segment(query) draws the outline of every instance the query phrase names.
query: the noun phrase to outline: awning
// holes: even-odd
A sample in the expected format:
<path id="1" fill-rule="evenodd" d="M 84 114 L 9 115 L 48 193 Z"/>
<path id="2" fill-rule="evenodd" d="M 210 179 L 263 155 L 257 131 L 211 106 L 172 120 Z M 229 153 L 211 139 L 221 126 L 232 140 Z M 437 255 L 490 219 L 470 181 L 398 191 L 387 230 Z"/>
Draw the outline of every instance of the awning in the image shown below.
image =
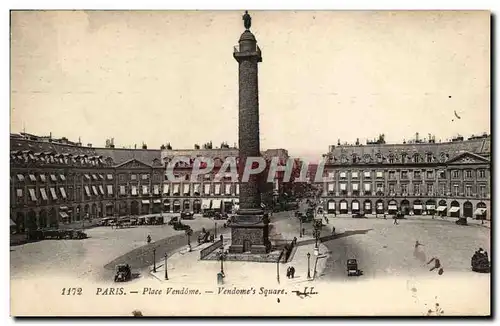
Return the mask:
<path id="1" fill-rule="evenodd" d="M 57 181 L 57 177 L 53 174 L 51 174 L 50 177 L 51 180 L 55 182 Z"/>
<path id="2" fill-rule="evenodd" d="M 423 208 L 423 206 L 421 205 L 414 205 L 413 209 L 416 210 L 422 210 Z"/>
<path id="3" fill-rule="evenodd" d="M 155 204 L 161 204 L 161 199 L 157 199 L 152 202 Z"/>
<path id="4" fill-rule="evenodd" d="M 84 174 L 85 179 L 90 180 L 90 176 L 88 174 Z"/>
<path id="5" fill-rule="evenodd" d="M 95 196 L 99 196 L 98 195 L 97 187 L 93 185 L 92 188 L 93 193 Z"/>
<path id="6" fill-rule="evenodd" d="M 23 189 L 16 189 L 17 198 L 18 197 L 22 197 L 23 195 Z"/>
<path id="7" fill-rule="evenodd" d="M 231 199 L 224 199 L 223 201 L 226 203 L 231 203 L 234 201 Z"/>
<path id="8" fill-rule="evenodd" d="M 460 207 L 452 207 L 449 209 L 449 213 L 452 213 L 460 211 Z"/>
<path id="9" fill-rule="evenodd" d="M 111 185 L 107 185 L 107 189 L 108 195 L 113 195 L 113 186 Z"/>
<path id="10" fill-rule="evenodd" d="M 355 210 L 359 210 L 359 202 L 352 202 L 352 209 Z"/>
<path id="11" fill-rule="evenodd" d="M 150 204 L 150 201 L 148 200 L 143 200 L 141 201 L 143 205 L 146 204 Z"/>
<path id="12" fill-rule="evenodd" d="M 67 213 L 65 212 L 59 212 L 59 215 L 63 218 L 65 219 L 69 217 Z"/>
<path id="13" fill-rule="evenodd" d="M 66 180 L 65 175 L 61 174 L 60 177 L 61 180 L 64 181 Z"/>
<path id="14" fill-rule="evenodd" d="M 169 192 L 169 184 L 164 184 L 163 190 L 163 194 L 168 194 Z"/>
<path id="15" fill-rule="evenodd" d="M 106 205 L 107 207 L 114 206 L 113 203 L 106 203 Z"/>
<path id="16" fill-rule="evenodd" d="M 164 206 L 170 206 L 170 202 L 167 200 L 168 201 L 164 201 L 164 204 L 163 202 Z"/>
<path id="17" fill-rule="evenodd" d="M 146 194 L 146 196 L 149 192 L 149 188 L 146 184 L 145 186 L 142 186 L 142 194 Z"/>
<path id="18" fill-rule="evenodd" d="M 10 226 L 16 226 L 16 223 L 12 221 L 14 220 L 10 219 Z"/>
<path id="19" fill-rule="evenodd" d="M 426 205 L 426 209 L 429 210 L 435 210 L 435 205 Z"/>
<path id="20" fill-rule="evenodd" d="M 477 208 L 474 213 L 474 215 L 484 215 L 486 212 L 486 208 Z"/>
<path id="21" fill-rule="evenodd" d="M 159 195 L 159 186 L 157 185 L 153 185 L 153 194 L 155 195 Z"/>
<path id="22" fill-rule="evenodd" d="M 180 202 L 178 201 L 174 201 L 173 206 L 180 206 Z"/>
<path id="23" fill-rule="evenodd" d="M 24 181 L 24 176 L 22 174 L 18 174 L 17 177 L 19 181 Z"/>
<path id="24" fill-rule="evenodd" d="M 46 191 L 46 189 L 42 188 L 40 188 L 40 190 L 41 196 L 43 200 L 47 201 L 48 199 Z"/>
<path id="25" fill-rule="evenodd" d="M 221 205 L 221 200 L 219 199 L 215 199 L 213 200 L 212 201 L 212 209 L 220 209 Z"/>
<path id="26" fill-rule="evenodd" d="M 32 182 L 36 182 L 36 178 L 35 175 L 31 174 L 29 174 L 29 177 Z"/>
<path id="27" fill-rule="evenodd" d="M 202 208 L 205 209 L 209 209 L 211 205 L 211 200 L 207 199 L 202 199 Z"/>
<path id="28" fill-rule="evenodd" d="M 101 194 L 101 195 L 105 195 L 105 193 L 102 185 L 99 185 L 99 190 Z"/>
<path id="29" fill-rule="evenodd" d="M 89 191 L 89 186 L 84 186 L 86 195 L 89 197 L 91 197 L 90 190 Z"/>
<path id="30" fill-rule="evenodd" d="M 35 194 L 35 189 L 29 188 L 31 189 L 27 189 L 29 190 L 30 197 L 32 201 L 37 201 L 37 198 Z"/>
<path id="31" fill-rule="evenodd" d="M 388 205 L 388 210 L 397 210 L 397 205 Z"/>
<path id="32" fill-rule="evenodd" d="M 136 186 L 132 186 L 131 192 L 133 196 L 134 194 L 134 196 L 137 195 L 137 187 Z"/>
<path id="33" fill-rule="evenodd" d="M 54 200 L 57 200 L 57 195 L 55 189 L 56 188 L 50 188 L 50 192 L 52 196 L 53 201 Z"/>
<path id="34" fill-rule="evenodd" d="M 60 208 L 58 209 L 63 210 L 68 210 L 68 207 L 66 206 L 60 206 Z"/>
<path id="35" fill-rule="evenodd" d="M 46 178 L 44 174 L 40 174 L 39 176 L 41 181 L 44 182 L 46 182 Z"/>
<path id="36" fill-rule="evenodd" d="M 442 212 L 447 210 L 447 206 L 438 206 L 437 210 L 438 212 Z"/>
<path id="37" fill-rule="evenodd" d="M 60 187 L 59 189 L 62 197 L 64 198 L 62 199 L 66 199 L 67 198 L 66 194 L 65 189 L 64 187 Z"/>

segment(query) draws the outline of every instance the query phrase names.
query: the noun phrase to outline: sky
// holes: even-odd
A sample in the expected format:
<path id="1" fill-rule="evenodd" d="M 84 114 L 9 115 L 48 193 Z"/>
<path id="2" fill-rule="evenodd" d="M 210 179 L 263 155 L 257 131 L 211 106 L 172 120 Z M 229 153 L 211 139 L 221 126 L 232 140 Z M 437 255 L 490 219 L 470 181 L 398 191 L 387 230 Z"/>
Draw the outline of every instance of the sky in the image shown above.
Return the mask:
<path id="1" fill-rule="evenodd" d="M 443 142 L 459 134 L 466 136 L 490 131 L 490 16 L 488 12 L 442 12 L 252 11 L 252 30 L 262 51 L 263 62 L 259 64 L 260 137 L 262 149 L 285 148 L 293 156 L 318 157 L 338 141 L 354 143 L 358 137 L 362 143 L 383 133 L 388 143 L 412 139 L 417 131 L 424 138 L 430 133 Z M 114 138 L 117 147 L 140 145 L 144 142 L 152 149 L 170 141 L 174 149 L 187 148 L 210 141 L 217 145 L 222 142 L 237 143 L 238 118 L 238 64 L 233 57 L 233 48 L 244 30 L 241 11 L 28 11 L 11 13 L 11 132 L 25 132 L 68 138 L 103 147 L 107 138 Z"/>

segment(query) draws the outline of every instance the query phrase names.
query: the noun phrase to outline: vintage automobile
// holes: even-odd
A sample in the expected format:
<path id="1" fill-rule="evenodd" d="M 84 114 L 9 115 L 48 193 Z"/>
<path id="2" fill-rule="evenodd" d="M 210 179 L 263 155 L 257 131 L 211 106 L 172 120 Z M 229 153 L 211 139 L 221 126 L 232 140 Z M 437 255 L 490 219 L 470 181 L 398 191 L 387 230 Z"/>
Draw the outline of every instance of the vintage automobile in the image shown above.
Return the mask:
<path id="1" fill-rule="evenodd" d="M 179 223 L 179 218 L 175 216 L 173 216 L 173 218 L 172 216 L 167 224 L 170 225 L 175 225 L 173 224 Z"/>
<path id="2" fill-rule="evenodd" d="M 70 236 L 70 239 L 84 239 L 88 238 L 87 234 L 84 232 L 80 230 L 72 230 L 72 232 Z"/>
<path id="3" fill-rule="evenodd" d="M 213 218 L 215 220 L 223 220 L 228 218 L 228 214 L 226 213 L 222 213 L 216 212 Z"/>
<path id="4" fill-rule="evenodd" d="M 460 217 L 455 223 L 458 225 L 468 225 L 467 220 L 467 218 L 465 217 Z"/>
<path id="5" fill-rule="evenodd" d="M 210 218 L 215 216 L 216 212 L 212 210 L 207 210 L 203 211 L 202 217 L 205 217 Z"/>
<path id="6" fill-rule="evenodd" d="M 358 268 L 358 264 L 356 259 L 348 259 L 347 262 L 347 276 L 357 276 L 361 275 L 361 271 Z"/>
<path id="7" fill-rule="evenodd" d="M 352 214 L 352 218 L 368 218 L 365 215 L 364 211 L 359 211 L 359 212 Z"/>
<path id="8" fill-rule="evenodd" d="M 471 260 L 471 265 L 472 271 L 480 273 L 490 273 L 491 265 L 486 252 L 484 252 L 476 251 L 472 257 Z"/>
<path id="9" fill-rule="evenodd" d="M 38 229 L 35 229 L 31 230 L 27 230 L 26 234 L 27 236 L 27 240 L 29 241 L 33 241 L 42 240 L 45 238 L 44 235 L 43 231 Z"/>
<path id="10" fill-rule="evenodd" d="M 129 281 L 132 277 L 131 269 L 129 265 L 127 264 L 120 264 L 116 266 L 116 273 L 114 279 L 115 282 L 124 282 Z"/>
<path id="11" fill-rule="evenodd" d="M 199 234 L 198 239 L 198 244 L 201 244 L 209 242 L 214 242 L 214 235 L 209 232 L 208 232 L 203 228 L 201 233 Z"/>
<path id="12" fill-rule="evenodd" d="M 44 229 L 43 232 L 43 237 L 46 239 L 61 239 L 65 238 L 66 234 L 66 232 L 62 230 L 56 229 Z"/>
<path id="13" fill-rule="evenodd" d="M 183 211 L 182 213 L 181 211 L 180 218 L 183 219 L 194 219 L 194 213 L 192 212 L 187 211 Z"/>
<path id="14" fill-rule="evenodd" d="M 162 225 L 166 222 L 164 222 L 164 217 L 162 216 L 156 216 L 154 221 L 154 225 Z"/>
<path id="15" fill-rule="evenodd" d="M 191 227 L 190 226 L 179 221 L 179 222 L 173 224 L 174 231 L 175 230 L 179 230 L 181 231 L 191 229 Z"/>

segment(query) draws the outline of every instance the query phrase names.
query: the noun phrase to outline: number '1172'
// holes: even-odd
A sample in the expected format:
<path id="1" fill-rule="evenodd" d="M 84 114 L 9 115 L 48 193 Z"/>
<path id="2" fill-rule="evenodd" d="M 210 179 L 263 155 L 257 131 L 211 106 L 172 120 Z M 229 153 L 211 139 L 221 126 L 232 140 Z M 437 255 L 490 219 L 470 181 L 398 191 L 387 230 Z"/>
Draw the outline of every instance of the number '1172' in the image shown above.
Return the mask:
<path id="1" fill-rule="evenodd" d="M 82 295 L 82 288 L 62 288 L 61 295 Z"/>

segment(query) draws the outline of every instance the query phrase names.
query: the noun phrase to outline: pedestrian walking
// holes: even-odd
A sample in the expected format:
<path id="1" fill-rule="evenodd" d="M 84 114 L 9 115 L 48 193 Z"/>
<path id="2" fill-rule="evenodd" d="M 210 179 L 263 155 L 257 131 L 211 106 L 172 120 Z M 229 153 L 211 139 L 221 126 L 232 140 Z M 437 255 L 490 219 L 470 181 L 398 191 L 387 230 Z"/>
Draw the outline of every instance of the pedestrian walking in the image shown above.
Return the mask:
<path id="1" fill-rule="evenodd" d="M 419 243 L 418 239 L 415 244 L 415 248 L 416 250 L 418 246 L 423 246 L 423 244 Z"/>
<path id="2" fill-rule="evenodd" d="M 288 268 L 290 268 L 290 276 L 293 280 L 295 272 L 295 268 L 292 266 Z"/>
<path id="3" fill-rule="evenodd" d="M 151 242 L 151 237 L 148 233 L 147 239 L 145 240 L 147 240 L 147 244 L 150 244 Z"/>
<path id="4" fill-rule="evenodd" d="M 332 235 L 335 235 L 335 231 L 336 231 L 335 227 L 332 227 Z"/>
<path id="5" fill-rule="evenodd" d="M 289 278 L 291 277 L 291 269 L 290 265 L 287 269 L 286 275 L 288 279 Z"/>
<path id="6" fill-rule="evenodd" d="M 397 225 L 399 224 L 397 220 L 397 216 L 396 215 L 392 218 L 394 219 L 394 223 L 392 224 Z"/>

